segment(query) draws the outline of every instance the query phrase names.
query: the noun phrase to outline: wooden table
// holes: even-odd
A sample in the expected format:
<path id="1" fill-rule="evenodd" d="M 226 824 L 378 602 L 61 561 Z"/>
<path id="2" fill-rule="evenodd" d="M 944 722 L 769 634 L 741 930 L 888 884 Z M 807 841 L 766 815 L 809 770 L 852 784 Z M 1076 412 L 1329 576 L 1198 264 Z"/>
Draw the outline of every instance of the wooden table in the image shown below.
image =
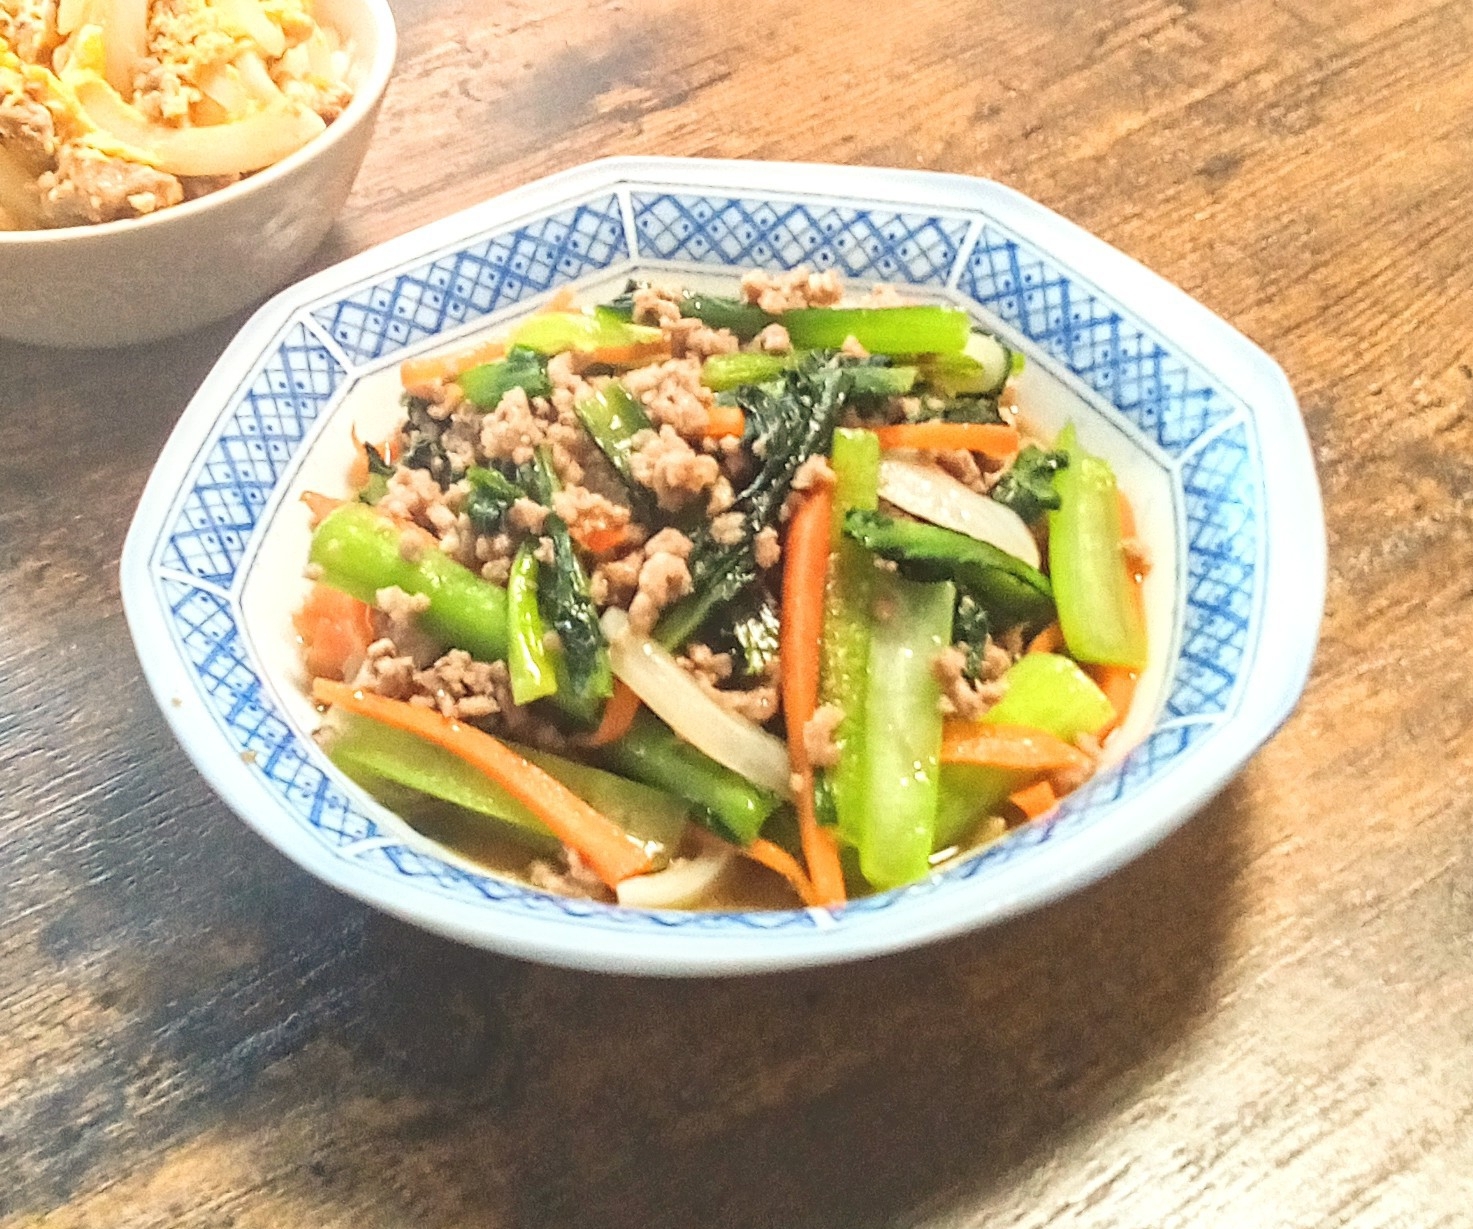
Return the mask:
<path id="1" fill-rule="evenodd" d="M 1318 664 L 1299 714 L 1212 807 L 1151 855 L 1062 905 L 972 938 L 850 969 L 723 982 L 643 982 L 551 971 L 456 947 L 369 912 L 297 871 L 225 811 L 174 746 L 140 678 L 119 605 L 115 568 L 126 524 L 157 450 L 238 321 L 132 353 L 62 354 L 0 346 L 0 1222 L 0 1226 L 118 1227 L 807 1226 L 1449 1226 L 1473 1224 L 1473 654 L 1472 420 L 1473 10 L 1462 0 L 1180 0 L 792 3 L 399 1 L 403 51 L 371 154 L 321 264 L 511 186 L 602 154 L 648 152 L 831 160 L 984 173 L 1022 189 L 1160 271 L 1270 349 L 1298 389 L 1322 471 L 1331 549 L 1329 601 Z"/>

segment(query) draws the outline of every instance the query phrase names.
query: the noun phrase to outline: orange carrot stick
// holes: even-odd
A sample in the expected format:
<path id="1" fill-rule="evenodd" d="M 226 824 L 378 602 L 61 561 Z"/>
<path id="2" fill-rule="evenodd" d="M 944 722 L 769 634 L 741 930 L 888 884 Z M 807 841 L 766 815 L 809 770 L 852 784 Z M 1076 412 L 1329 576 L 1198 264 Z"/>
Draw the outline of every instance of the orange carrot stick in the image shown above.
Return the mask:
<path id="1" fill-rule="evenodd" d="M 649 853 L 624 830 L 554 778 L 484 731 L 445 717 L 434 710 L 354 689 L 346 684 L 318 678 L 313 685 L 313 697 L 319 704 L 336 706 L 424 739 L 454 754 L 496 782 L 543 821 L 559 840 L 577 851 L 601 879 L 612 888 L 627 878 L 653 870 Z"/>
<path id="2" fill-rule="evenodd" d="M 1054 621 L 1037 634 L 1027 645 L 1026 653 L 1058 653 L 1064 646 L 1061 627 L 1058 621 Z"/>
<path id="3" fill-rule="evenodd" d="M 1021 811 L 1028 820 L 1036 819 L 1056 805 L 1058 799 L 1052 786 L 1046 778 L 1015 792 L 1009 797 L 1009 801 Z"/>
<path id="4" fill-rule="evenodd" d="M 1086 671 L 1108 698 L 1115 710 L 1115 715 L 1097 735 L 1101 738 L 1123 723 L 1133 701 L 1140 675 L 1138 671 L 1126 667 L 1107 665 L 1090 665 L 1085 667 Z"/>
<path id="5" fill-rule="evenodd" d="M 542 307 L 538 309 L 537 314 L 556 313 L 574 310 L 576 306 L 576 295 L 571 286 L 563 286 L 558 289 Z"/>
<path id="6" fill-rule="evenodd" d="M 803 729 L 817 708 L 825 590 L 833 509 L 833 490 L 824 486 L 809 494 L 789 524 L 785 546 L 780 638 L 783 702 L 790 761 L 799 781 L 795 794 L 804 857 L 817 899 L 824 905 L 842 904 L 847 897 L 837 847 L 831 835 L 820 829 L 813 801 L 813 769 L 807 754 Z"/>
<path id="7" fill-rule="evenodd" d="M 1020 446 L 1019 432 L 1015 427 L 997 424 L 957 423 L 934 420 L 924 422 L 881 427 L 875 431 L 884 449 L 910 448 L 942 451 L 963 450 L 983 453 L 991 457 L 1002 459 L 1016 454 Z"/>
<path id="8" fill-rule="evenodd" d="M 599 525 L 585 529 L 580 526 L 570 532 L 579 545 L 592 554 L 602 555 L 614 550 L 623 544 L 628 538 L 628 531 L 625 526 L 615 525 Z"/>
<path id="9" fill-rule="evenodd" d="M 812 884 L 796 860 L 781 847 L 768 839 L 758 838 L 745 847 L 741 847 L 741 852 L 746 856 L 780 875 L 793 887 L 805 905 L 812 906 L 822 905 Z"/>
<path id="10" fill-rule="evenodd" d="M 603 746 L 618 741 L 628 732 L 642 703 L 638 695 L 621 680 L 615 679 L 613 694 L 605 704 L 598 728 L 587 738 L 590 746 Z"/>
<path id="11" fill-rule="evenodd" d="M 473 347 L 452 353 L 426 356 L 405 360 L 400 366 L 401 384 L 407 389 L 439 379 L 452 379 L 471 368 L 503 358 L 505 351 L 504 342 L 497 340 L 482 343 Z"/>
<path id="12" fill-rule="evenodd" d="M 349 665 L 355 659 L 361 662 L 373 640 L 372 610 L 367 604 L 327 585 L 317 584 L 313 588 L 302 608 L 293 615 L 293 625 L 305 646 L 307 670 L 315 677 L 343 678 Z"/>
<path id="13" fill-rule="evenodd" d="M 1064 770 L 1092 771 L 1093 762 L 1084 752 L 1047 732 L 1023 726 L 991 725 L 970 721 L 948 721 L 943 728 L 941 762 L 974 764 L 1010 770 L 1049 772 Z"/>
<path id="14" fill-rule="evenodd" d="M 745 433 L 745 415 L 739 406 L 716 405 L 710 408 L 707 426 L 703 434 L 709 438 L 739 438 Z"/>
<path id="15" fill-rule="evenodd" d="M 592 366 L 606 366 L 618 368 L 631 368 L 671 357 L 668 344 L 663 338 L 659 340 L 585 350 L 568 351 L 574 370 L 580 372 Z"/>

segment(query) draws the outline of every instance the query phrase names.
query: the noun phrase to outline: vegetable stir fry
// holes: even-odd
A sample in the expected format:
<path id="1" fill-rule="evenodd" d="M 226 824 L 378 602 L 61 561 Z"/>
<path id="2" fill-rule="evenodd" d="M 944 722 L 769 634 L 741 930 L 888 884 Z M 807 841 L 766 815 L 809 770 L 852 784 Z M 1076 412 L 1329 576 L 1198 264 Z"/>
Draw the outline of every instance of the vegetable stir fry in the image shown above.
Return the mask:
<path id="1" fill-rule="evenodd" d="M 646 907 L 694 908 L 760 901 L 833 907 L 856 895 L 900 887 L 1048 809 L 1094 771 L 1102 740 L 1122 722 L 1148 649 L 1139 587 L 1147 565 L 1110 466 L 1081 447 L 1071 426 L 1052 442 L 1032 437 L 1012 387 L 1022 359 L 953 308 L 899 303 L 886 287 L 846 306 L 836 276 L 749 273 L 737 298 L 633 282 L 617 299 L 582 311 L 560 298 L 494 343 L 402 364 L 404 419 L 387 440 L 361 444 L 347 499 L 312 495 L 311 594 L 296 619 L 330 757 L 351 777 L 433 830 L 494 835 L 505 867 L 545 889 Z"/>
<path id="2" fill-rule="evenodd" d="M 308 0 L 0 0 L 0 230 L 79 225 L 142 216 L 212 191 L 282 160 L 322 132 L 352 100 L 345 78 L 350 54 L 333 31 L 315 23 Z"/>

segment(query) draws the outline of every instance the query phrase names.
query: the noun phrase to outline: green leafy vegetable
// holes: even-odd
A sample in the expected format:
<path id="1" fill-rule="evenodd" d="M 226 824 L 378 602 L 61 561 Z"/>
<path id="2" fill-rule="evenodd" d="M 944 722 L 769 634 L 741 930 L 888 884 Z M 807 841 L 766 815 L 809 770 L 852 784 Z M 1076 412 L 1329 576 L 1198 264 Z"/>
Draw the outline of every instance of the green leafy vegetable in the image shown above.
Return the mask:
<path id="1" fill-rule="evenodd" d="M 1055 475 L 1069 464 L 1068 454 L 1062 451 L 1046 451 L 1030 444 L 1021 450 L 1010 467 L 990 492 L 992 498 L 1010 508 L 1029 524 L 1035 524 L 1046 512 L 1060 508 L 1060 497 L 1055 484 Z"/>
<path id="2" fill-rule="evenodd" d="M 877 512 L 853 511 L 845 517 L 845 532 L 866 548 L 897 563 L 903 573 L 913 579 L 929 581 L 950 580 L 972 597 L 999 626 L 1042 624 L 1053 614 L 1053 595 L 1049 579 L 1030 565 L 989 543 L 938 526 L 893 518 Z"/>
<path id="3" fill-rule="evenodd" d="M 543 618 L 539 606 L 539 564 L 535 554 L 536 543 L 530 539 L 522 541 L 513 560 L 507 585 L 509 629 L 508 667 L 514 703 L 522 706 L 555 693 L 558 688 L 552 657 L 547 645 Z"/>
<path id="4" fill-rule="evenodd" d="M 712 329 L 728 329 L 743 342 L 749 341 L 777 318 L 751 304 L 725 297 L 687 290 L 681 290 L 678 300 L 682 317 L 698 319 Z M 623 294 L 603 306 L 605 310 L 625 320 L 632 320 L 634 305 L 634 292 L 649 284 L 630 280 Z"/>
<path id="5" fill-rule="evenodd" d="M 631 458 L 634 451 L 634 438 L 641 431 L 651 429 L 651 424 L 643 408 L 621 384 L 614 381 L 575 406 L 575 411 L 586 430 L 618 474 L 630 496 L 631 504 L 641 520 L 650 520 L 654 511 L 654 504 L 649 489 L 636 481 L 633 474 Z"/>
<path id="6" fill-rule="evenodd" d="M 477 533 L 490 536 L 501 532 L 505 526 L 505 516 L 514 502 L 526 494 L 522 489 L 498 471 L 481 467 L 472 467 L 465 473 L 471 489 L 463 507 Z"/>
<path id="7" fill-rule="evenodd" d="M 396 471 L 396 467 L 387 462 L 377 448 L 366 442 L 363 446 L 367 462 L 369 476 L 358 497 L 361 502 L 370 505 L 375 505 L 388 493 L 388 480 Z"/>
<path id="8" fill-rule="evenodd" d="M 471 368 L 457 377 L 456 382 L 467 399 L 479 408 L 494 409 L 511 388 L 520 388 L 530 397 L 551 395 L 552 387 L 546 371 L 546 359 L 535 350 L 524 347 L 513 347 L 505 359 Z"/>
<path id="9" fill-rule="evenodd" d="M 970 681 L 978 678 L 984 661 L 986 648 L 991 628 L 990 620 L 985 610 L 970 592 L 961 592 L 958 596 L 953 618 L 953 643 L 965 645 L 967 657 L 964 674 Z"/>
<path id="10" fill-rule="evenodd" d="M 446 489 L 459 475 L 440 441 L 446 425 L 428 413 L 428 402 L 421 398 L 406 395 L 404 402 L 407 417 L 406 446 L 402 462 L 405 466 L 426 471 L 442 489 Z"/>

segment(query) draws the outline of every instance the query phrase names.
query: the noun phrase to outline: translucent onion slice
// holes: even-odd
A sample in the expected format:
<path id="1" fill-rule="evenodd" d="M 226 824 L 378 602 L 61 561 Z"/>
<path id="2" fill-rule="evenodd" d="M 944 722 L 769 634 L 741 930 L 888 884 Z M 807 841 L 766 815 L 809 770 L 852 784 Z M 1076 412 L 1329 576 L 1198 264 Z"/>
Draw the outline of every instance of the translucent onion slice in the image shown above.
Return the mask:
<path id="1" fill-rule="evenodd" d="M 888 453 L 881 459 L 878 492 L 881 498 L 916 517 L 989 543 L 1036 568 L 1040 567 L 1040 554 L 1037 543 L 1025 522 L 1010 508 L 972 490 L 937 466 L 913 460 L 901 454 Z"/>
<path id="2" fill-rule="evenodd" d="M 255 42 L 269 59 L 281 56 L 286 49 L 286 40 L 282 29 L 268 17 L 257 0 L 214 0 L 212 5 L 227 28 Z"/>
<path id="3" fill-rule="evenodd" d="M 153 123 L 126 102 L 103 79 L 88 77 L 78 81 L 74 90 L 89 119 L 103 133 L 146 154 L 151 164 L 166 172 L 183 176 L 214 176 L 249 173 L 270 166 L 290 155 L 326 129 L 323 120 L 308 109 L 289 104 L 264 109 L 239 120 L 212 126 L 176 129 Z"/>
<path id="4" fill-rule="evenodd" d="M 98 23 L 102 26 L 105 55 L 105 75 L 110 84 L 125 96 L 132 92 L 134 76 L 140 63 L 148 53 L 147 40 L 148 0 L 101 0 L 97 13 Z"/>
<path id="5" fill-rule="evenodd" d="M 677 735 L 717 762 L 760 787 L 786 798 L 791 795 L 789 755 L 783 743 L 756 725 L 726 710 L 701 689 L 696 680 L 679 666 L 669 651 L 630 627 L 626 613 L 616 608 L 605 611 L 601 625 L 610 645 L 610 659 L 614 674 L 625 682 Z"/>
<path id="6" fill-rule="evenodd" d="M 655 873 L 636 876 L 623 880 L 616 889 L 619 903 L 626 907 L 652 909 L 686 909 L 698 906 L 709 899 L 711 891 L 733 862 L 735 851 L 712 840 L 697 857 L 675 861 L 669 868 Z"/>

